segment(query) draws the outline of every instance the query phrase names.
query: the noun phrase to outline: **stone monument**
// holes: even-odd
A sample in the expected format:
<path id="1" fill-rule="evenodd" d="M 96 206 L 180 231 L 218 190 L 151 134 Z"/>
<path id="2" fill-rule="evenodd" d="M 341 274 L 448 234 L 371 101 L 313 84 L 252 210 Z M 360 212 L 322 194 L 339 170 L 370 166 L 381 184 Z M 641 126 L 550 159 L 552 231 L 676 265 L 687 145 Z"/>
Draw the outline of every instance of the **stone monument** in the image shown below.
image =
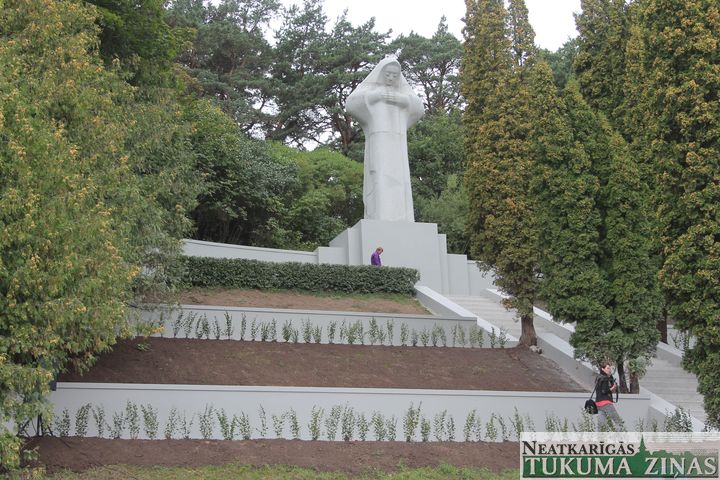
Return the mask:
<path id="1" fill-rule="evenodd" d="M 369 264 L 370 255 L 379 244 L 383 246 L 383 265 L 416 268 L 421 274 L 420 284 L 439 292 L 468 293 L 476 283 L 472 272 L 478 269 L 468 261 L 466 256 L 448 254 L 446 236 L 439 233 L 436 224 L 415 222 L 414 216 L 407 147 L 407 129 L 422 118 L 424 111 L 422 101 L 413 91 L 401 72 L 400 64 L 395 57 L 387 57 L 378 64 L 367 77 L 348 97 L 345 109 L 361 126 L 365 135 L 363 198 L 365 210 L 363 219 L 334 238 L 327 247 L 320 247 L 316 250 L 317 262 L 353 265 Z"/>
<path id="2" fill-rule="evenodd" d="M 345 110 L 360 123 L 365 135 L 363 198 L 364 204 L 364 218 L 370 220 L 414 222 L 413 206 L 407 148 L 407 129 L 418 121 L 424 114 L 423 103 L 413 91 L 401 72 L 400 64 L 395 57 L 387 57 L 379 63 L 359 86 L 348 96 Z"/>
<path id="3" fill-rule="evenodd" d="M 364 218 L 335 237 L 327 247 L 319 246 L 314 253 L 250 247 L 242 247 L 242 251 L 232 247 L 212 248 L 216 252 L 208 256 L 222 256 L 232 258 L 249 258 L 270 261 L 295 261 L 326 264 L 357 265 L 369 265 L 370 254 L 381 244 L 384 250 L 382 264 L 391 267 L 408 267 L 417 269 L 421 276 L 419 284 L 439 292 L 466 295 L 471 292 L 478 294 L 491 284 L 465 255 L 448 254 L 446 236 L 438 232 L 437 224 L 415 222 L 414 217 L 407 148 L 407 129 L 418 121 L 424 114 L 422 102 L 413 91 L 402 74 L 399 62 L 392 56 L 381 61 L 347 99 L 345 109 L 362 126 L 365 136 L 363 199 L 365 208 Z M 204 256 L 202 242 L 193 241 L 201 251 L 185 249 L 186 254 Z"/>

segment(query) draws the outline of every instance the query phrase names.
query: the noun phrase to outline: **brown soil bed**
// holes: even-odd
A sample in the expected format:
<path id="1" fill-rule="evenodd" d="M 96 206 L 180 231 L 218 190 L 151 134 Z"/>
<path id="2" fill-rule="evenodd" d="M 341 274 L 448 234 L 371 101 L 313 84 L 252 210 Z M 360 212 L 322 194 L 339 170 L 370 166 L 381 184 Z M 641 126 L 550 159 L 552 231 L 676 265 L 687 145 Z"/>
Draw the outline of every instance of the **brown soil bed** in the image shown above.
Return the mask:
<path id="1" fill-rule="evenodd" d="M 581 387 L 562 375 L 554 363 L 524 348 L 500 349 L 468 349 L 297 344 L 152 338 L 127 340 L 116 345 L 113 352 L 102 356 L 91 370 L 83 376 L 62 374 L 60 381 L 302 386 L 331 386 L 546 391 L 583 391 Z M 40 438 L 30 444 L 38 447 L 40 461 L 51 473 L 65 468 L 80 471 L 103 465 L 154 465 L 190 467 L 234 463 L 249 465 L 292 465 L 330 472 L 343 472 L 352 476 L 369 471 L 396 471 L 401 466 L 412 468 L 448 464 L 460 467 L 483 467 L 497 472 L 518 467 L 518 443 L 463 443 L 339 442 L 284 440 L 221 441 L 213 440 L 115 440 L 92 438 Z M 244 290 L 193 290 L 182 295 L 181 303 L 213 305 L 420 314 L 428 314 L 418 303 L 372 298 L 365 299 L 317 296 L 293 292 L 264 292 Z M 125 478 L 121 467 L 117 467 L 118 478 Z M 137 348 L 140 343 L 149 347 L 145 352 Z"/>
<path id="2" fill-rule="evenodd" d="M 59 381 L 71 382 L 149 383 L 178 384 L 303 386 L 322 387 L 463 389 L 476 390 L 541 391 L 584 391 L 581 387 L 566 376 L 558 374 L 559 368 L 555 363 L 523 347 L 489 349 L 301 344 L 243 341 L 153 338 L 141 339 L 137 338 L 119 342 L 110 353 L 101 356 L 93 368 L 83 376 L 73 373 L 61 374 Z"/>
<path id="3" fill-rule="evenodd" d="M 409 314 L 430 314 L 418 301 L 411 298 L 401 300 L 371 295 L 355 295 L 351 297 L 345 295 L 313 294 L 295 291 L 277 291 L 234 289 L 194 289 L 182 293 L 178 302 L 182 304 L 226 306 L 294 309 L 350 311 Z"/>
<path id="4" fill-rule="evenodd" d="M 495 443 L 416 443 L 394 442 L 340 442 L 281 440 L 223 441 L 217 440 L 117 440 L 90 438 L 45 438 L 33 439 L 30 446 L 38 446 L 40 459 L 50 474 L 65 469 L 80 471 L 103 465 L 152 465 L 191 467 L 234 463 L 257 466 L 268 465 L 292 465 L 328 472 L 343 472 L 352 476 L 371 471 L 393 472 L 404 466 L 409 468 L 432 467 L 447 464 L 459 467 L 476 467 L 498 472 L 519 467 L 518 444 L 513 442 Z M 117 467 L 118 478 L 125 478 L 121 467 Z"/>

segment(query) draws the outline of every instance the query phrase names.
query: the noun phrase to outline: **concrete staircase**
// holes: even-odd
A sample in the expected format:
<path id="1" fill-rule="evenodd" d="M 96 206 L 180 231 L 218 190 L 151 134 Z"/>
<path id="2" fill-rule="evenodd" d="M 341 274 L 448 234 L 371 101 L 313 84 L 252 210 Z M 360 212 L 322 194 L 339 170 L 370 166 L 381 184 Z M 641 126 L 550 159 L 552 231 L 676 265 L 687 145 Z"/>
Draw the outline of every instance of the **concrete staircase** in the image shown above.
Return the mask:
<path id="1" fill-rule="evenodd" d="M 647 372 L 641 380 L 641 388 L 658 397 L 672 406 L 681 407 L 701 423 L 705 423 L 706 417 L 703 407 L 703 398 L 697 391 L 698 382 L 695 375 L 684 370 L 680 365 L 682 353 L 677 348 L 659 343 L 657 354 Z M 501 295 L 496 291 L 489 289 L 479 295 L 471 296 L 447 295 L 448 299 L 502 330 L 519 339 L 521 332 L 521 326 L 515 312 L 506 310 L 501 304 Z M 545 339 L 554 343 L 567 342 L 574 329 L 572 325 L 564 325 L 554 322 L 548 313 L 536 308 L 534 325 L 539 339 Z M 571 376 L 587 387 L 587 376 L 578 376 L 576 371 L 570 371 Z"/>

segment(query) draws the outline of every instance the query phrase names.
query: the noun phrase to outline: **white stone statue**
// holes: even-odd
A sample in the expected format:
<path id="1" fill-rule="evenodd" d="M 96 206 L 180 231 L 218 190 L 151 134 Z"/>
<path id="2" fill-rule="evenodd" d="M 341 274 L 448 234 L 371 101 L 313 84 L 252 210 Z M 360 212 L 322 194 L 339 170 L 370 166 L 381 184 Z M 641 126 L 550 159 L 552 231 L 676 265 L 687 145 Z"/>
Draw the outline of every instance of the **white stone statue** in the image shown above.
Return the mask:
<path id="1" fill-rule="evenodd" d="M 345 110 L 358 121 L 365 135 L 363 200 L 365 209 L 364 218 L 377 220 L 414 222 L 414 216 L 407 148 L 407 129 L 418 121 L 424 113 L 421 99 L 414 93 L 401 72 L 400 65 L 395 57 L 387 57 L 379 63 L 362 83 L 348 96 Z"/>

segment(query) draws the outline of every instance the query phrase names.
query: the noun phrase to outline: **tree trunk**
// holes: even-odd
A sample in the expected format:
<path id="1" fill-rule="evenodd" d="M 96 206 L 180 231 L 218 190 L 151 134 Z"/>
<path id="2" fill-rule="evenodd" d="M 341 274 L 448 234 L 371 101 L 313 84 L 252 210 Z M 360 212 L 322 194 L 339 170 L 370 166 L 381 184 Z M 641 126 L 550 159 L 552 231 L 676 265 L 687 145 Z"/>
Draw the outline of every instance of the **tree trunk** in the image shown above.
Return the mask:
<path id="1" fill-rule="evenodd" d="M 618 387 L 620 393 L 628 393 L 628 388 L 624 370 L 624 362 L 616 362 L 617 367 L 618 381 L 619 386 Z"/>
<path id="2" fill-rule="evenodd" d="M 667 310 L 664 306 L 662 312 L 662 317 L 657 323 L 657 327 L 661 334 L 661 342 L 668 344 L 667 331 L 667 325 L 668 327 L 667 319 Z"/>
<path id="3" fill-rule="evenodd" d="M 519 344 L 527 346 L 537 346 L 537 337 L 536 332 L 534 326 L 534 322 L 533 313 L 528 315 L 521 315 L 521 335 L 519 340 Z"/>
<path id="4" fill-rule="evenodd" d="M 630 383 L 630 388 L 629 393 L 634 394 L 638 394 L 639 392 L 639 377 L 636 373 L 631 371 L 630 373 L 629 371 Z"/>

